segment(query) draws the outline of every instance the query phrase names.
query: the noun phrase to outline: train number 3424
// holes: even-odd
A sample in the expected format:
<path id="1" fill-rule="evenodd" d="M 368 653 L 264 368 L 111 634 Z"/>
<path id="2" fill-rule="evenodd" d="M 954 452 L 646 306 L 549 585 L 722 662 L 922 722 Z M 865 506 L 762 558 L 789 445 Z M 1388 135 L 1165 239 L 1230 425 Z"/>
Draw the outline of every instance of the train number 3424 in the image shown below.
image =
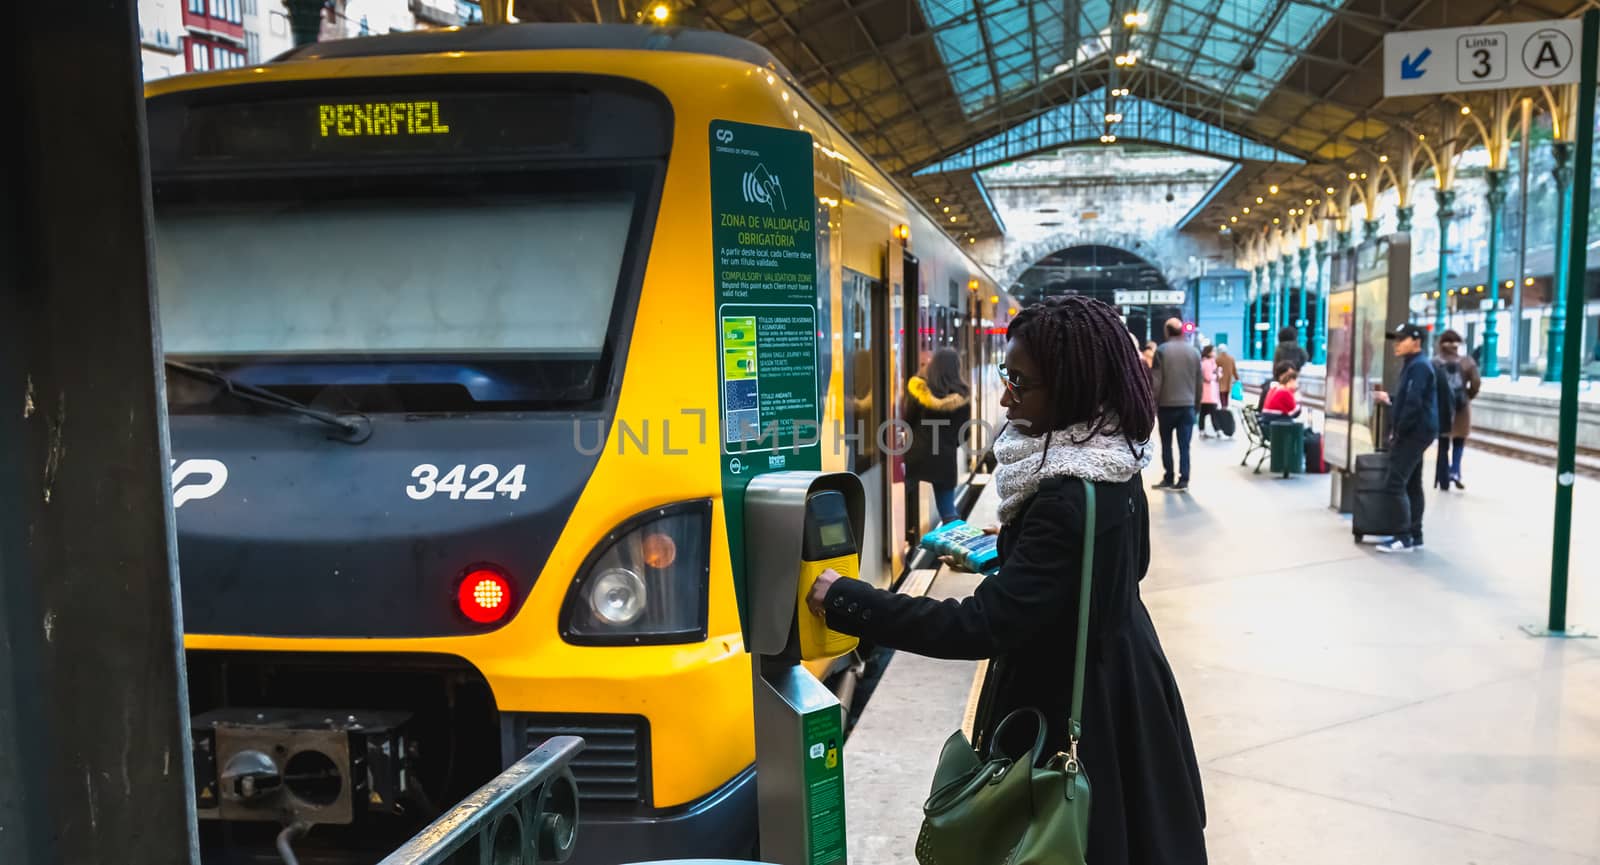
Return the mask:
<path id="1" fill-rule="evenodd" d="M 413 500 L 426 500 L 438 495 L 446 495 L 453 500 L 492 500 L 502 496 L 516 501 L 527 488 L 524 480 L 525 465 L 519 464 L 502 473 L 499 467 L 489 464 L 481 464 L 468 471 L 467 465 L 457 465 L 441 473 L 440 467 L 432 464 L 419 464 L 412 470 L 411 476 L 416 482 L 406 488 L 406 494 Z"/>

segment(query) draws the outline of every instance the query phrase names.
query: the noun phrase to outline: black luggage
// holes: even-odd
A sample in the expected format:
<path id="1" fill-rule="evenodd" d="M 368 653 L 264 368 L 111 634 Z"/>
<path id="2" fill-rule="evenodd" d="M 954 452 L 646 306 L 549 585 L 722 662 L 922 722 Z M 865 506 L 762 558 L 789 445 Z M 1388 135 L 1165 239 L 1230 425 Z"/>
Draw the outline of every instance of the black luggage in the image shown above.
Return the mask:
<path id="1" fill-rule="evenodd" d="M 1357 456 L 1354 477 L 1355 487 L 1354 506 L 1352 514 L 1352 529 L 1355 541 L 1360 542 L 1368 535 L 1381 536 L 1394 536 L 1404 532 L 1401 499 L 1386 493 L 1384 489 L 1389 463 L 1389 454 L 1384 451 Z"/>
<path id="2" fill-rule="evenodd" d="M 1304 447 L 1305 457 L 1305 473 L 1310 474 L 1322 474 L 1328 471 L 1324 456 L 1323 438 L 1319 433 L 1307 431 L 1305 435 Z"/>
<path id="3" fill-rule="evenodd" d="M 1234 415 L 1228 410 L 1219 408 L 1210 415 L 1210 417 L 1217 432 L 1230 438 L 1234 436 L 1236 429 Z"/>

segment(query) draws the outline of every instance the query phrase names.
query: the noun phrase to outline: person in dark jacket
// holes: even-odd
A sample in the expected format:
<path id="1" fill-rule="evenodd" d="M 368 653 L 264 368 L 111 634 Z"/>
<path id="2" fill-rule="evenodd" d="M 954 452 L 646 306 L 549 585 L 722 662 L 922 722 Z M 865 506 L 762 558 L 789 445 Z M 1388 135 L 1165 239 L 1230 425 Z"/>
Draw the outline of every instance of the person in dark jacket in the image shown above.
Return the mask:
<path id="1" fill-rule="evenodd" d="M 1385 335 L 1394 342 L 1394 353 L 1404 361 L 1394 393 L 1379 391 L 1374 395 L 1377 400 L 1392 407 L 1388 472 L 1385 483 L 1386 493 L 1399 501 L 1400 533 L 1377 547 L 1381 552 L 1408 552 L 1423 547 L 1423 518 L 1425 503 L 1422 481 L 1422 465 L 1425 451 L 1439 433 L 1439 389 L 1433 365 L 1424 355 L 1425 331 L 1419 325 L 1404 323 Z"/>
<path id="2" fill-rule="evenodd" d="M 960 376 L 960 356 L 954 348 L 945 347 L 935 351 L 921 373 L 908 380 L 905 419 L 912 431 L 910 446 L 904 456 L 909 495 L 921 495 L 913 491 L 922 482 L 931 483 L 941 525 L 960 518 L 955 503 L 959 432 L 971 419 L 970 389 Z"/>
<path id="3" fill-rule="evenodd" d="M 1289 326 L 1280 329 L 1278 334 L 1279 342 L 1275 350 L 1273 361 L 1275 369 L 1281 363 L 1290 363 L 1297 373 L 1309 361 L 1309 356 L 1304 348 L 1297 340 L 1298 335 L 1296 328 Z"/>
<path id="4" fill-rule="evenodd" d="M 1150 561 L 1149 513 L 1140 471 L 1149 463 L 1155 408 L 1148 376 L 1113 307 L 1081 296 L 1066 296 L 1027 307 L 1009 323 L 1002 401 L 1010 423 L 997 441 L 995 483 L 1001 498 L 1000 569 L 961 601 L 904 596 L 824 571 L 806 600 L 811 613 L 824 616 L 829 627 L 887 647 L 940 658 L 989 660 L 977 707 L 974 744 L 981 750 L 1017 756 L 1033 742 L 994 741 L 997 726 L 1015 709 L 1035 707 L 1049 720 L 1045 754 L 1064 752 L 1072 745 L 1068 729 L 1076 641 L 1085 482 L 1095 484 L 1097 519 L 1081 742 L 1076 747 L 1094 790 L 1087 859 L 1095 865 L 1197 865 L 1206 861 L 1203 830 L 1206 818 L 1199 770 L 1179 690 L 1138 589 Z"/>
<path id="5" fill-rule="evenodd" d="M 1460 354 L 1462 339 L 1460 333 L 1450 328 L 1439 337 L 1438 350 L 1433 359 L 1436 374 L 1448 396 L 1451 409 L 1451 421 L 1448 425 L 1440 418 L 1440 435 L 1436 453 L 1435 488 L 1448 491 L 1452 483 L 1459 489 L 1465 488 L 1461 478 L 1461 465 L 1465 442 L 1471 430 L 1471 401 L 1476 398 L 1481 388 L 1482 380 L 1477 364 L 1472 357 Z"/>

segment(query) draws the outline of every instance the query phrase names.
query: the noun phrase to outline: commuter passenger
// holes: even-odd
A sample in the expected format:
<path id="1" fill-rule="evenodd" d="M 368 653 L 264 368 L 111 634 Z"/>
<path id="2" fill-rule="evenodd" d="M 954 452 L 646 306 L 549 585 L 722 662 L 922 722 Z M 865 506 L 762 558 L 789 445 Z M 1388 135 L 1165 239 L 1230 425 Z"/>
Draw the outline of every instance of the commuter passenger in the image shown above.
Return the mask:
<path id="1" fill-rule="evenodd" d="M 1297 371 L 1308 362 L 1309 356 L 1304 348 L 1297 340 L 1297 329 L 1291 326 L 1286 326 L 1278 332 L 1279 342 L 1276 348 L 1273 360 L 1275 369 L 1279 363 L 1287 362 L 1291 364 Z"/>
<path id="2" fill-rule="evenodd" d="M 1442 418 L 1436 458 L 1435 486 L 1441 490 L 1450 490 L 1452 482 L 1459 489 L 1465 489 L 1461 479 L 1461 461 L 1466 439 L 1470 432 L 1471 420 L 1470 402 L 1475 399 L 1481 388 L 1481 376 L 1474 358 L 1460 354 L 1462 339 L 1459 333 L 1451 329 L 1441 335 L 1437 353 L 1433 360 L 1436 374 L 1447 389 L 1452 415 L 1451 428 L 1444 428 Z"/>
<path id="3" fill-rule="evenodd" d="M 960 375 L 960 356 L 954 348 L 944 347 L 935 351 L 920 374 L 909 379 L 907 389 L 906 421 L 912 429 L 911 445 L 904 456 L 908 495 L 917 497 L 921 481 L 931 484 L 941 524 L 959 519 L 954 498 L 957 474 L 958 432 L 971 418 L 970 389 Z"/>
<path id="4" fill-rule="evenodd" d="M 1262 411 L 1263 421 L 1291 419 L 1298 417 L 1301 411 L 1296 396 L 1298 389 L 1298 372 L 1291 367 L 1286 366 L 1280 374 L 1276 387 L 1271 389 L 1265 399 Z"/>
<path id="5" fill-rule="evenodd" d="M 1221 374 L 1219 384 L 1220 408 L 1226 411 L 1229 407 L 1230 393 L 1234 382 L 1239 379 L 1237 365 L 1226 344 L 1219 344 L 1217 348 L 1217 364 Z"/>
<path id="6" fill-rule="evenodd" d="M 1173 317 L 1164 324 L 1167 340 L 1156 350 L 1152 367 L 1153 380 L 1162 445 L 1163 478 L 1156 488 L 1187 491 L 1190 479 L 1190 447 L 1192 434 L 1203 391 L 1202 370 L 1199 353 L 1184 339 L 1181 321 Z M 1177 438 L 1178 474 L 1174 484 L 1173 436 Z"/>
<path id="7" fill-rule="evenodd" d="M 1266 402 L 1272 392 L 1281 386 L 1279 381 L 1285 372 L 1294 369 L 1293 364 L 1285 360 L 1274 364 L 1272 375 L 1270 379 L 1264 383 L 1259 394 L 1256 409 L 1258 413 L 1265 411 Z"/>
<path id="8" fill-rule="evenodd" d="M 1148 464 L 1154 411 L 1150 382 L 1112 307 L 1082 296 L 1065 296 L 1027 307 L 1010 322 L 1002 399 L 1010 424 L 997 441 L 1001 568 L 961 602 L 897 594 L 825 571 L 807 597 L 807 606 L 832 628 L 883 646 L 939 658 L 991 659 L 977 708 L 973 744 L 992 753 L 1023 754 L 1033 743 L 994 742 L 998 723 L 1017 708 L 1035 707 L 1048 719 L 1044 754 L 1066 752 L 1076 642 L 1085 481 L 1094 484 L 1097 500 L 1087 665 L 1079 757 L 1094 789 L 1086 859 L 1096 865 L 1199 865 L 1205 861 L 1202 783 L 1179 691 L 1137 587 L 1150 562 L 1149 514 L 1139 471 Z"/>
<path id="9" fill-rule="evenodd" d="M 1374 395 L 1379 402 L 1392 406 L 1389 459 L 1384 491 L 1397 500 L 1401 521 L 1398 534 L 1377 548 L 1382 552 L 1408 552 L 1423 546 L 1422 524 L 1425 502 L 1422 484 L 1422 462 L 1425 451 L 1439 433 L 1439 408 L 1438 387 L 1433 365 L 1423 358 L 1425 331 L 1418 325 L 1405 322 L 1385 336 L 1395 342 L 1394 353 L 1405 360 L 1394 394 L 1379 390 Z"/>
<path id="10" fill-rule="evenodd" d="M 1222 399 L 1219 386 L 1220 370 L 1213 346 L 1207 345 L 1201 351 L 1201 360 L 1203 385 L 1198 424 L 1202 437 L 1220 437 L 1221 433 L 1216 429 L 1215 420 L 1212 421 L 1212 430 L 1209 434 L 1206 430 L 1207 419 L 1217 411 Z"/>

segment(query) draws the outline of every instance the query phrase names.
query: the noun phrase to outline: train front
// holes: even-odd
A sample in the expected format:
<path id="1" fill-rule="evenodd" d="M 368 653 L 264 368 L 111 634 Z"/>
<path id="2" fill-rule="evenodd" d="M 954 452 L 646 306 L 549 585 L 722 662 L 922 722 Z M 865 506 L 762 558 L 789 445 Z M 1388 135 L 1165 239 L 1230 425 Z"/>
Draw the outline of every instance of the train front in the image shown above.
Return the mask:
<path id="1" fill-rule="evenodd" d="M 423 74 L 435 59 L 378 58 L 341 64 L 335 73 L 248 70 L 156 84 L 147 103 L 157 230 L 154 245 L 167 382 L 198 800 L 206 862 L 276 861 L 271 839 L 290 820 L 314 825 L 300 845 L 312 861 L 371 862 L 550 735 L 577 733 L 589 744 L 575 766 L 583 811 L 579 861 L 611 861 L 679 851 L 748 854 L 754 833 L 748 677 L 731 589 L 710 576 L 728 571 L 712 475 L 683 459 L 638 482 L 647 457 L 601 448 L 620 413 L 667 414 L 622 398 L 624 371 L 646 322 L 668 331 L 687 325 L 671 299 L 641 300 L 667 179 L 674 113 L 661 91 L 621 76 L 514 74 L 495 58 L 445 76 Z M 680 446 L 696 433 L 673 406 Z"/>

